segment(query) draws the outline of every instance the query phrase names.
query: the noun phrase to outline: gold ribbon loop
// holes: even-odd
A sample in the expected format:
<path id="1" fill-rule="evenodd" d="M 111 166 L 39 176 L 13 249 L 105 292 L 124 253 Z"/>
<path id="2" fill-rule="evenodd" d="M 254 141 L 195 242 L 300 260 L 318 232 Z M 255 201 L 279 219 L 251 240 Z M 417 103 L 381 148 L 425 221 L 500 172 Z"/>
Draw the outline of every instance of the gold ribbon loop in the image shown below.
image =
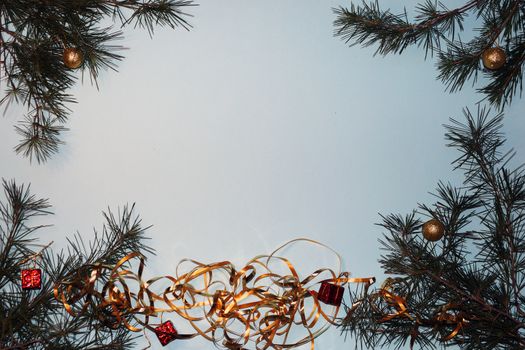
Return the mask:
<path id="1" fill-rule="evenodd" d="M 401 280 L 387 278 L 379 290 L 370 295 L 371 308 L 377 313 L 383 316 L 377 322 L 382 323 L 387 322 L 397 317 L 406 317 L 415 322 L 414 327 L 410 335 L 411 337 L 410 346 L 412 348 L 419 333 L 418 327 L 423 326 L 432 327 L 445 326 L 449 327 L 453 325 L 454 329 L 448 335 L 442 338 L 442 341 L 447 341 L 456 337 L 463 328 L 469 322 L 464 312 L 460 311 L 460 304 L 449 303 L 443 306 L 429 319 L 421 319 L 416 315 L 412 315 L 409 310 L 406 299 L 403 297 L 395 294 L 392 290 L 392 286 L 397 283 L 405 283 Z M 382 302 L 386 303 L 387 307 L 382 304 Z M 393 308 L 394 312 L 390 312 Z"/>

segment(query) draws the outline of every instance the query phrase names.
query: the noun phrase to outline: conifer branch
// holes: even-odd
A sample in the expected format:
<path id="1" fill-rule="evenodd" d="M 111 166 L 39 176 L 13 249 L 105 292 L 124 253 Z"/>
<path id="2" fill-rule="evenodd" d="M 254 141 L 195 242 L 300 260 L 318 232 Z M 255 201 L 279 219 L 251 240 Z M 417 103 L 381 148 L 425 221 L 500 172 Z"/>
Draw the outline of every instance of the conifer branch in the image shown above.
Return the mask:
<path id="1" fill-rule="evenodd" d="M 487 84 L 476 89 L 493 105 L 502 109 L 511 102 L 515 95 L 522 92 L 522 71 L 525 58 L 525 40 L 523 11 L 525 7 L 525 0 L 493 1 L 469 0 L 457 8 L 448 9 L 442 3 L 426 0 L 415 8 L 416 16 L 410 21 L 406 12 L 397 15 L 380 8 L 378 0 L 372 2 L 364 2 L 359 6 L 352 3 L 349 9 L 342 7 L 333 10 L 337 17 L 334 23 L 336 36 L 341 37 L 347 44 L 364 46 L 377 45 L 376 55 L 401 54 L 409 46 L 423 47 L 426 57 L 437 53 L 438 78 L 445 84 L 448 91 L 453 92 L 461 90 L 466 82 L 477 83 L 479 73 L 486 78 Z M 500 68 L 490 70 L 481 64 L 483 54 L 491 47 L 501 47 L 506 54 L 506 63 Z M 468 40 L 463 40 L 460 35 L 465 29 L 465 19 L 469 16 L 479 24 L 481 28 L 475 28 L 475 34 Z"/>
<path id="2" fill-rule="evenodd" d="M 74 49 L 83 56 L 80 63 L 80 70 L 88 72 L 92 82 L 96 83 L 101 69 L 108 69 L 116 70 L 118 61 L 124 58 L 119 53 L 122 47 L 113 43 L 123 38 L 123 33 L 110 27 L 102 27 L 102 23 L 108 18 L 121 27 L 145 28 L 151 36 L 156 27 L 183 28 L 188 30 L 191 26 L 187 20 L 189 14 L 184 11 L 195 4 L 190 0 L 78 0 L 74 1 L 64 0 L 53 1 L 41 0 L 17 0 L 0 3 L 0 78 L 6 94 L 0 99 L 0 105 L 9 106 L 12 102 L 26 105 L 29 112 L 25 118 L 15 129 L 22 138 L 15 151 L 41 164 L 58 152 L 61 142 L 61 134 L 68 129 L 64 126 L 71 112 L 68 105 L 75 102 L 74 97 L 68 92 L 78 79 L 78 75 L 74 68 L 68 68 L 63 61 L 64 50 L 68 48 Z"/>
<path id="3" fill-rule="evenodd" d="M 126 328 L 113 329 L 105 326 L 99 322 L 99 314 L 91 311 L 72 318 L 65 310 L 62 303 L 55 298 L 53 291 L 54 283 L 88 272 L 94 264 L 114 264 L 123 257 L 132 252 L 153 253 L 152 249 L 143 243 L 146 228 L 142 227 L 140 218 L 135 215 L 133 206 L 124 208 L 116 214 L 109 211 L 104 215 L 106 223 L 103 227 L 101 235 L 95 234 L 95 239 L 87 244 L 79 234 L 69 241 L 68 249 L 59 253 L 53 253 L 48 246 L 35 251 L 38 232 L 47 225 L 31 225 L 31 219 L 51 214 L 49 202 L 44 199 L 38 199 L 30 193 L 29 186 L 18 185 L 13 181 L 3 181 L 5 200 L 0 201 L 0 349 L 133 349 L 134 337 Z M 43 273 L 41 290 L 22 290 L 20 276 L 21 270 L 35 264 Z"/>
<path id="4" fill-rule="evenodd" d="M 458 346 L 463 349 L 520 349 L 525 347 L 525 314 L 522 306 L 525 299 L 525 177 L 524 165 L 510 169 L 510 162 L 515 154 L 513 150 L 502 151 L 505 141 L 501 131 L 503 118 L 501 112 L 492 117 L 489 109 L 479 108 L 475 117 L 467 108 L 464 112 L 466 122 L 451 121 L 451 125 L 446 125 L 448 145 L 459 150 L 460 155 L 453 161 L 454 169 L 464 172 L 465 180 L 459 187 L 439 183 L 435 195 L 437 201 L 432 205 L 421 204 L 418 210 L 407 216 L 393 215 L 382 216 L 381 226 L 388 231 L 381 241 L 384 251 L 380 263 L 385 272 L 391 276 L 381 288 L 374 290 L 347 309 L 347 315 L 341 322 L 342 330 L 356 336 L 361 345 L 373 348 L 392 343 L 398 348 L 408 343 L 410 347 L 435 348 L 437 344 Z M 422 238 L 422 222 L 417 216 L 425 216 L 437 219 L 444 225 L 444 237 L 435 243 Z"/>

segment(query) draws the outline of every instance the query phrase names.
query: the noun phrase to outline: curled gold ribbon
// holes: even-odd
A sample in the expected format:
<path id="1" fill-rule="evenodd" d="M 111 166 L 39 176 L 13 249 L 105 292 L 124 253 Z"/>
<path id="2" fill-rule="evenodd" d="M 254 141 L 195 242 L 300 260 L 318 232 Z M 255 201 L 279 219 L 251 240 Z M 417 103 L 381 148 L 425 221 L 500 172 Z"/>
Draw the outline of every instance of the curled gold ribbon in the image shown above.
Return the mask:
<path id="1" fill-rule="evenodd" d="M 396 312 L 389 314 L 385 315 L 379 322 L 385 322 L 390 320 L 396 317 L 403 316 L 408 318 L 413 319 L 413 318 L 408 312 L 407 304 L 405 299 L 388 291 L 382 288 L 377 294 L 382 297 L 387 303 L 395 308 Z"/>
<path id="2" fill-rule="evenodd" d="M 314 287 L 323 282 L 328 282 L 338 286 L 354 283 L 369 285 L 374 282 L 374 278 L 350 278 L 348 272 L 336 272 L 327 268 L 318 269 L 306 277 L 301 277 L 292 263 L 287 259 L 275 253 L 294 242 L 304 241 L 327 248 L 336 254 L 340 265 L 342 259 L 335 251 L 319 242 L 307 239 L 296 239 L 286 243 L 270 254 L 256 256 L 238 271 L 229 260 L 208 264 L 185 258 L 177 266 L 175 276 L 165 275 L 144 281 L 143 274 L 146 259 L 138 253 L 132 253 L 123 258 L 114 266 L 94 265 L 87 270 L 57 284 L 54 289 L 54 295 L 71 315 L 76 316 L 90 309 L 97 314 L 101 322 L 113 328 L 122 326 L 135 332 L 147 329 L 153 330 L 151 319 L 165 313 L 176 314 L 189 323 L 195 332 L 191 334 L 178 334 L 176 338 L 185 339 L 199 335 L 215 343 L 230 349 L 243 349 L 249 342 L 253 342 L 257 350 L 270 348 L 279 349 L 290 348 L 309 343 L 314 350 L 314 340 L 335 322 L 340 306 L 330 306 L 330 313 L 321 304 Z M 153 286 L 170 283 L 164 290 L 154 292 Z M 277 264 L 284 273 L 279 273 L 269 265 Z M 138 263 L 138 272 L 133 272 L 129 267 Z M 303 329 L 303 335 L 295 338 L 298 329 Z"/>
<path id="3" fill-rule="evenodd" d="M 456 337 L 461 330 L 468 322 L 464 313 L 457 310 L 458 305 L 453 303 L 449 303 L 441 307 L 430 319 L 422 320 L 417 316 L 410 313 L 406 299 L 392 292 L 392 285 L 397 281 L 388 277 L 379 290 L 373 293 L 370 297 L 372 309 L 378 313 L 383 315 L 377 322 L 382 323 L 387 322 L 398 317 L 406 317 L 415 322 L 415 327 L 411 334 L 411 349 L 419 332 L 417 328 L 423 325 L 435 327 L 444 325 L 451 326 L 455 328 L 446 336 L 442 338 L 442 341 L 448 341 Z M 394 311 L 389 313 L 376 304 L 382 299 L 388 306 L 390 311 Z"/>
<path id="4" fill-rule="evenodd" d="M 449 303 L 442 308 L 442 311 L 437 314 L 436 319 L 439 322 L 455 326 L 454 330 L 450 334 L 443 338 L 443 341 L 448 341 L 455 337 L 460 331 L 468 322 L 468 320 L 464 318 L 463 312 L 452 312 L 456 307 L 456 305 L 452 303 Z"/>
<path id="5" fill-rule="evenodd" d="M 392 286 L 395 282 L 395 280 L 391 278 L 387 278 L 383 283 L 381 287 L 374 293 L 370 296 L 372 309 L 378 313 L 383 314 L 382 318 L 377 321 L 380 323 L 386 322 L 398 317 L 403 316 L 413 320 L 413 317 L 409 313 L 406 300 L 402 297 L 392 292 Z M 382 300 L 388 305 L 390 312 L 386 314 L 376 303 Z"/>

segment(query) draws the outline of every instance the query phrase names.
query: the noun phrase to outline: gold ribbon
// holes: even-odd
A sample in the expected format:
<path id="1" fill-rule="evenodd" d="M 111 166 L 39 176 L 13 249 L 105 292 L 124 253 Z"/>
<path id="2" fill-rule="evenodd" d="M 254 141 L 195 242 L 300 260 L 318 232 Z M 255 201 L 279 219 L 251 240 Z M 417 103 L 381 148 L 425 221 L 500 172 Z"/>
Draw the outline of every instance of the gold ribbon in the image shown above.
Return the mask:
<path id="1" fill-rule="evenodd" d="M 381 286 L 382 287 L 370 296 L 371 306 L 373 310 L 380 314 L 384 314 L 382 318 L 377 321 L 377 322 L 381 323 L 389 321 L 397 317 L 403 316 L 412 319 L 414 318 L 409 314 L 406 300 L 402 297 L 393 293 L 392 290 L 392 285 L 397 281 L 391 278 L 387 278 Z M 390 309 L 394 308 L 394 312 L 386 314 L 382 311 L 383 310 L 374 303 L 378 300 L 382 300 L 386 302 Z"/>
<path id="2" fill-rule="evenodd" d="M 391 287 L 396 281 L 388 277 L 379 290 L 372 294 L 370 298 L 372 302 L 371 305 L 374 311 L 385 315 L 377 322 L 381 323 L 389 321 L 397 317 L 407 317 L 415 322 L 415 327 L 411 337 L 411 349 L 415 341 L 415 338 L 418 333 L 417 328 L 422 325 L 427 325 L 431 324 L 435 326 L 444 324 L 454 326 L 453 331 L 441 340 L 446 341 L 453 339 L 468 322 L 463 312 L 452 312 L 457 309 L 457 304 L 449 303 L 445 305 L 437 312 L 433 318 L 424 322 L 415 315 L 411 315 L 408 308 L 406 299 L 404 297 L 394 294 Z M 378 306 L 374 305 L 374 301 L 379 299 L 384 300 L 390 308 L 394 308 L 395 311 L 391 313 L 384 313 Z"/>
<path id="3" fill-rule="evenodd" d="M 448 341 L 455 337 L 463 327 L 469 321 L 464 318 L 464 313 L 460 311 L 455 313 L 450 312 L 456 308 L 456 304 L 449 303 L 442 308 L 442 311 L 437 314 L 436 319 L 439 322 L 451 325 L 455 325 L 455 327 L 450 334 L 443 338 L 443 341 Z"/>
<path id="4" fill-rule="evenodd" d="M 384 289 L 378 291 L 378 296 L 382 297 L 388 304 L 396 309 L 396 312 L 389 314 L 385 315 L 381 320 L 379 320 L 380 323 L 388 321 L 396 317 L 403 316 L 408 318 L 413 319 L 413 318 L 408 312 L 407 304 L 405 299 L 388 291 Z"/>
<path id="5" fill-rule="evenodd" d="M 256 256 L 238 271 L 230 261 L 207 264 L 186 258 L 177 265 L 175 276 L 166 275 L 144 281 L 142 276 L 145 265 L 145 257 L 135 252 L 123 258 L 114 266 L 94 265 L 87 270 L 57 284 L 54 289 L 54 295 L 71 315 L 77 316 L 89 309 L 97 314 L 101 322 L 113 328 L 123 326 L 132 331 L 153 330 L 150 319 L 164 313 L 174 313 L 186 320 L 194 330 L 194 334 L 179 334 L 176 338 L 183 339 L 199 335 L 217 344 L 222 342 L 225 347 L 232 349 L 243 349 L 251 340 L 257 350 L 270 348 L 279 349 L 290 348 L 309 343 L 314 350 L 314 340 L 335 322 L 340 306 L 329 307 L 331 312 L 327 312 L 318 299 L 314 287 L 323 282 L 329 282 L 339 286 L 354 283 L 369 285 L 374 282 L 374 278 L 350 278 L 347 272 L 336 272 L 327 268 L 318 269 L 302 279 L 289 259 L 275 255 L 278 251 L 291 244 L 301 241 L 325 247 L 334 253 L 341 265 L 341 257 L 335 251 L 321 243 L 307 239 L 296 239 L 286 243 L 270 254 Z M 166 282 L 170 284 L 162 291 L 153 292 L 153 286 Z M 296 328 L 302 328 L 304 334 L 292 340 L 293 335 L 297 334 Z M 280 274 L 272 267 L 277 263 L 284 272 Z M 128 267 L 138 263 L 138 272 L 134 272 Z M 180 272 L 188 265 L 185 272 Z"/>

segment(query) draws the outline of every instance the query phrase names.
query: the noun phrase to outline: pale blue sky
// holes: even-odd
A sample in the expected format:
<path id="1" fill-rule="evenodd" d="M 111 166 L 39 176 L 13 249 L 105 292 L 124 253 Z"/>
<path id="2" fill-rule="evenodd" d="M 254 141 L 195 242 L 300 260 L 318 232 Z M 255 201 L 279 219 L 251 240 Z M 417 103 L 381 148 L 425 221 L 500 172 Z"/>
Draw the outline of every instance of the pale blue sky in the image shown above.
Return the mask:
<path id="1" fill-rule="evenodd" d="M 451 117 L 462 119 L 462 107 L 474 109 L 481 97 L 468 87 L 458 94 L 447 94 L 436 76 L 433 60 L 424 61 L 424 53 L 410 48 L 403 56 L 373 57 L 373 48 L 348 47 L 332 35 L 333 8 L 348 1 L 281 1 L 203 1 L 189 12 L 194 14 L 192 31 L 158 30 L 151 41 L 145 31 L 126 31 L 126 60 L 119 65 L 119 73 L 103 72 L 99 91 L 88 83 L 73 89 L 79 103 L 75 105 L 61 152 L 45 165 L 32 164 L 12 151 L 18 139 L 11 125 L 22 117 L 23 109 L 12 108 L 0 121 L 0 176 L 32 184 L 34 193 L 49 198 L 54 207 L 53 227 L 42 233 L 41 240 L 63 245 L 66 237 L 78 230 L 87 238 L 102 223 L 101 210 L 135 202 L 145 224 L 155 225 L 148 231 L 158 255 L 150 260 L 149 274 L 169 274 L 179 260 L 187 256 L 207 263 L 226 259 L 241 264 L 257 254 L 269 252 L 285 241 L 297 237 L 315 238 L 337 249 L 345 260 L 345 268 L 355 276 L 382 276 L 377 261 L 381 253 L 377 240 L 381 235 L 378 213 L 408 213 L 420 202 L 432 203 L 430 194 L 438 180 L 457 182 L 460 176 L 452 173 L 450 163 L 458 153 L 445 147 L 443 124 Z M 504 132 L 522 160 L 525 153 L 523 103 L 518 99 L 506 112 Z M 354 340 L 341 337 L 338 330 L 332 330 L 319 338 L 317 350 L 354 348 Z M 332 262 L 322 250 L 318 256 L 296 254 L 297 264 L 319 267 Z M 199 339 L 173 344 L 168 349 L 214 349 L 213 345 Z M 403 2 L 409 9 L 415 1 Z"/>

